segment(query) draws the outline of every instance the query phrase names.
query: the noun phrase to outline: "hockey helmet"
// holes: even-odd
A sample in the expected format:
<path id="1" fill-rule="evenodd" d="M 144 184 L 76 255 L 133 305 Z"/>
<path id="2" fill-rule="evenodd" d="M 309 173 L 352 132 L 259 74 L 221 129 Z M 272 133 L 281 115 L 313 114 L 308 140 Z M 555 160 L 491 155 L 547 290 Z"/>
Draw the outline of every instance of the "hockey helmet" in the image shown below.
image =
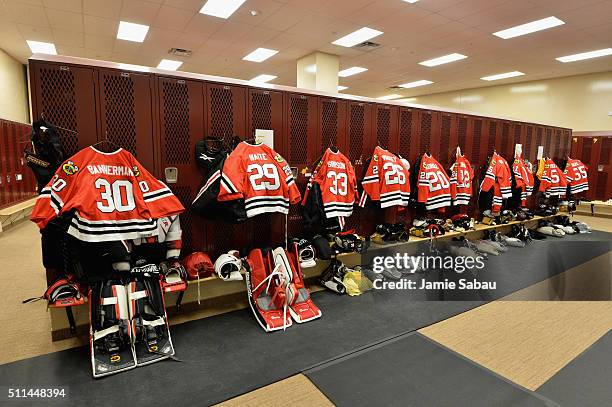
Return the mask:
<path id="1" fill-rule="evenodd" d="M 315 257 L 315 251 L 313 245 L 305 239 L 293 239 L 293 243 L 296 245 L 299 259 L 301 267 L 314 267 L 316 264 Z"/>
<path id="2" fill-rule="evenodd" d="M 199 278 L 204 278 L 209 277 L 215 272 L 215 268 L 208 254 L 201 252 L 194 252 L 184 258 L 183 263 L 187 271 L 188 276 L 189 280 L 195 280 Z"/>
<path id="3" fill-rule="evenodd" d="M 231 254 L 229 253 L 220 255 L 218 259 L 215 262 L 214 267 L 215 271 L 222 280 L 229 281 L 238 281 L 242 280 L 242 275 L 239 273 L 242 267 L 242 263 L 240 259 L 236 256 L 235 252 Z"/>
<path id="4" fill-rule="evenodd" d="M 324 237 L 320 235 L 316 235 L 312 240 L 312 246 L 314 247 L 315 251 L 317 257 L 324 260 L 328 260 L 332 257 L 332 252 L 328 240 Z"/>

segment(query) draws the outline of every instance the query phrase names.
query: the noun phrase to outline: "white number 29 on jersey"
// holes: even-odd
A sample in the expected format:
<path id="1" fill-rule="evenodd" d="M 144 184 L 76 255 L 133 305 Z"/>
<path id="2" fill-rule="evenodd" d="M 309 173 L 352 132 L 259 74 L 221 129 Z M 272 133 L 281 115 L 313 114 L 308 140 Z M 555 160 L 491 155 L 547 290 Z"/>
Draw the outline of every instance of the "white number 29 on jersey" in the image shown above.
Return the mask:
<path id="1" fill-rule="evenodd" d="M 267 163 L 265 164 L 250 164 L 247 168 L 247 172 L 249 175 L 249 180 L 252 186 L 253 190 L 257 191 L 266 190 L 272 191 L 280 188 L 280 179 L 277 168 L 274 164 Z"/>

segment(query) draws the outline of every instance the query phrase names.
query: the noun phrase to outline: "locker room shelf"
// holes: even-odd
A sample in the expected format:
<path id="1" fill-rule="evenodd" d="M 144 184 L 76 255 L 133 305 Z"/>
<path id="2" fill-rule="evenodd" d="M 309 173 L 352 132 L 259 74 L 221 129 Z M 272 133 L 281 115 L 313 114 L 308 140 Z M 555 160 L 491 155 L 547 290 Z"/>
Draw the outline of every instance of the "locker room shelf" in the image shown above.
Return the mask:
<path id="1" fill-rule="evenodd" d="M 181 322 L 187 319 L 197 319 L 247 307 L 246 296 L 246 285 L 244 281 L 224 281 L 216 276 L 212 276 L 196 280 L 189 281 L 188 287 L 183 296 L 181 312 L 177 314 L 175 304 L 179 293 L 165 293 L 165 300 L 171 324 L 176 321 Z M 524 224 L 528 227 L 536 226 L 539 220 L 551 219 L 558 215 L 547 217 L 536 216 L 532 219 L 524 221 L 514 221 L 507 224 L 490 226 L 480 224 L 476 225 L 476 230 L 464 232 L 449 232 L 442 236 L 438 237 L 438 241 L 450 240 L 454 237 L 464 236 L 470 239 L 480 238 L 485 230 L 498 229 L 504 234 L 514 225 Z M 52 328 L 52 340 L 59 340 L 69 337 L 68 324 L 64 310 L 60 308 L 49 308 Z M 318 260 L 316 266 L 302 269 L 305 281 L 313 289 L 318 289 L 316 282 L 317 278 L 328 265 L 330 261 Z M 409 241 L 382 245 L 372 244 L 370 250 L 376 250 L 403 247 L 403 250 L 409 250 L 417 244 L 429 241 L 429 238 L 419 238 L 411 236 Z M 85 333 L 89 322 L 88 309 L 87 304 L 72 308 L 79 333 Z M 353 267 L 360 264 L 362 255 L 357 253 L 343 253 L 336 257 L 349 267 Z M 199 286 L 199 295 L 200 305 L 198 305 L 198 284 Z"/>

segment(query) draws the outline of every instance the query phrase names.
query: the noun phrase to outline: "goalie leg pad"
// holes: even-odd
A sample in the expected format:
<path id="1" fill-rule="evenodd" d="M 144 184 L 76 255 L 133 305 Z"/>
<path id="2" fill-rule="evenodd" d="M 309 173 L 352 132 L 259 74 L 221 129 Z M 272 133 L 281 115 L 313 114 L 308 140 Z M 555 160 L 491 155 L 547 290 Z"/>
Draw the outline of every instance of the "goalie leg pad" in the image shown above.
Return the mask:
<path id="1" fill-rule="evenodd" d="M 269 256 L 264 256 L 260 249 L 253 249 L 248 256 L 248 266 L 246 269 L 246 277 L 247 293 L 250 307 L 259 325 L 267 332 L 284 329 L 292 324 L 289 312 L 286 308 L 286 296 L 285 289 L 280 283 L 280 277 L 279 273 L 273 273 L 272 265 Z"/>
<path id="2" fill-rule="evenodd" d="M 128 285 L 128 290 L 129 307 L 132 330 L 134 333 L 133 340 L 137 366 L 153 363 L 174 356 L 175 353 L 171 339 L 167 319 L 160 280 L 155 277 L 133 279 Z"/>
<path id="3" fill-rule="evenodd" d="M 105 376 L 136 367 L 136 360 L 132 345 L 132 337 L 133 333 L 130 326 L 126 292 L 124 285 L 119 281 L 108 281 L 96 283 L 89 292 L 90 315 L 90 347 L 92 370 L 94 378 Z"/>
<path id="4" fill-rule="evenodd" d="M 310 296 L 310 292 L 305 286 L 299 260 L 297 245 L 294 244 L 292 252 L 288 253 L 282 248 L 278 248 L 274 250 L 275 267 L 279 267 L 292 275 L 290 282 L 287 289 L 289 311 L 292 319 L 299 323 L 304 323 L 319 318 L 322 314 L 319 308 L 315 305 Z"/>

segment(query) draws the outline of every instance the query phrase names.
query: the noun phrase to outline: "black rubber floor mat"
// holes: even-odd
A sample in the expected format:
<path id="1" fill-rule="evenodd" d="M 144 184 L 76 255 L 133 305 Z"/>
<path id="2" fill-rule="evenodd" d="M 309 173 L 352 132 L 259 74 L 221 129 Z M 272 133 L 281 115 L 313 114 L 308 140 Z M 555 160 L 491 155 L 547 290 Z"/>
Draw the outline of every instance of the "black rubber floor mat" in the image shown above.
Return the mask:
<path id="1" fill-rule="evenodd" d="M 165 361 L 98 380 L 92 379 L 87 348 L 73 349 L 28 359 L 0 366 L 0 385 L 16 387 L 68 387 L 70 396 L 59 403 L 64 406 L 75 405 L 88 405 L 123 406 L 128 399 L 132 405 L 165 406 L 172 404 L 197 405 L 214 404 L 277 381 L 324 362 L 437 322 L 476 307 L 493 298 L 475 296 L 474 301 L 417 301 L 406 291 L 372 291 L 358 297 L 339 296 L 328 291 L 313 293 L 313 299 L 323 312 L 323 318 L 301 325 L 295 324 L 285 332 L 264 333 L 248 309 L 173 326 L 172 335 L 177 355 L 183 362 Z M 541 258 L 542 246 L 552 244 L 547 240 L 534 243 L 523 249 L 514 249 L 495 260 L 500 262 L 497 269 L 512 285 L 512 290 L 517 290 L 550 277 L 549 268 L 519 260 Z M 567 258 L 566 267 L 586 261 L 605 252 L 598 244 L 589 248 L 561 250 L 563 258 Z M 577 241 L 610 239 L 610 234 L 575 235 L 569 238 Z M 554 239 L 572 248 L 571 242 Z M 47 399 L 39 405 L 52 405 Z M 31 399 L 27 405 L 37 405 Z"/>
<path id="2" fill-rule="evenodd" d="M 610 331 L 562 369 L 539 388 L 537 392 L 556 401 L 564 407 L 599 407 L 612 405 L 612 331 Z"/>
<path id="3" fill-rule="evenodd" d="M 494 406 L 507 407 L 537 407 L 558 405 L 541 396 L 506 380 L 462 357 L 440 346 L 417 333 L 411 333 L 325 364 L 304 372 L 311 381 L 337 406 L 387 406 L 486 407 Z"/>

